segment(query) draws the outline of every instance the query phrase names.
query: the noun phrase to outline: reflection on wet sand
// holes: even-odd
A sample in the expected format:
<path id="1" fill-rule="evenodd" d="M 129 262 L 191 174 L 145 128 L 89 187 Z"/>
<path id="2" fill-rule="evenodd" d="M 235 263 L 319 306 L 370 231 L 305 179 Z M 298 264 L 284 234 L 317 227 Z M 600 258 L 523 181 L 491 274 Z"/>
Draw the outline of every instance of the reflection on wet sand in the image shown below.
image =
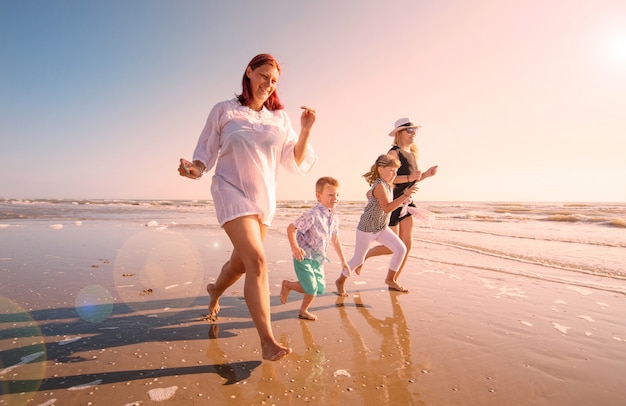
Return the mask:
<path id="1" fill-rule="evenodd" d="M 411 351 L 411 334 L 397 292 L 389 292 L 390 312 L 384 308 L 388 300 L 376 300 L 376 309 L 364 303 L 365 296 L 357 292 L 352 298 L 338 298 L 329 310 L 335 308 L 339 316 L 336 321 L 335 335 L 330 335 L 327 327 L 321 327 L 319 323 L 302 320 L 295 321 L 300 334 L 292 330 L 288 335 L 295 340 L 301 333 L 301 344 L 294 346 L 294 352 L 279 363 L 264 362 L 259 365 L 247 362 L 223 363 L 234 355 L 232 348 L 225 353 L 220 347 L 219 341 L 225 338 L 232 339 L 232 331 L 225 327 L 225 333 L 220 333 L 219 324 L 211 324 L 207 354 L 225 386 L 229 385 L 229 391 L 211 395 L 212 401 L 234 399 L 247 404 L 264 404 L 269 402 L 312 401 L 333 404 L 340 400 L 365 404 L 421 404 L 416 388 L 418 375 L 423 368 L 413 362 Z M 379 318 L 375 316 L 375 312 L 384 312 L 390 315 Z M 281 343 L 288 339 L 281 335 Z"/>
<path id="2" fill-rule="evenodd" d="M 345 299 L 339 298 L 336 303 L 344 327 L 351 340 L 353 351 L 351 359 L 356 382 L 364 387 L 377 389 L 362 391 L 364 404 L 371 404 L 375 397 L 378 401 L 393 404 L 419 404 L 416 392 L 409 390 L 409 385 L 414 385 L 418 375 L 418 368 L 411 359 L 411 337 L 402 308 L 398 299 L 399 292 L 389 292 L 392 315 L 380 320 L 373 316 L 368 306 L 363 304 L 363 297 L 358 291 L 354 296 L 354 305 L 367 324 L 380 338 L 380 345 L 378 349 L 372 347 L 374 343 L 367 343 L 363 337 L 372 337 L 370 332 L 361 332 L 352 320 L 353 314 L 349 310 L 350 305 L 345 303 Z M 377 302 L 378 307 L 383 302 Z"/>
<path id="3" fill-rule="evenodd" d="M 336 305 L 339 311 L 343 325 L 351 341 L 353 349 L 351 361 L 353 374 L 355 382 L 366 388 L 375 388 L 376 391 L 367 390 L 361 391 L 364 404 L 370 404 L 376 398 L 381 402 L 389 404 L 420 404 L 415 391 L 409 390 L 409 385 L 415 384 L 418 367 L 411 361 L 411 345 L 410 332 L 401 306 L 398 300 L 399 293 L 389 291 L 389 295 L 392 312 L 391 316 L 379 320 L 371 314 L 368 306 L 363 304 L 361 292 L 357 292 L 354 296 L 354 305 L 358 312 L 372 329 L 380 338 L 380 345 L 378 349 L 372 347 L 373 343 L 367 343 L 363 337 L 371 337 L 371 332 L 362 333 L 351 318 L 350 305 L 342 298 L 337 299 Z"/>
<path id="4" fill-rule="evenodd" d="M 206 356 L 214 362 L 213 367 L 223 380 L 222 385 L 231 387 L 228 392 L 216 390 L 210 394 L 211 401 L 217 401 L 221 400 L 225 402 L 231 401 L 236 398 L 243 404 L 257 404 L 263 402 L 263 399 L 267 397 L 261 390 L 261 382 L 258 381 L 257 390 L 253 390 L 247 385 L 252 373 L 260 365 L 262 373 L 265 377 L 268 363 L 262 363 L 261 361 L 233 362 L 224 362 L 229 356 L 219 347 L 220 328 L 220 324 L 210 324 L 208 335 L 209 339 L 208 346 L 206 350 Z M 250 380 L 252 382 L 257 380 Z"/>

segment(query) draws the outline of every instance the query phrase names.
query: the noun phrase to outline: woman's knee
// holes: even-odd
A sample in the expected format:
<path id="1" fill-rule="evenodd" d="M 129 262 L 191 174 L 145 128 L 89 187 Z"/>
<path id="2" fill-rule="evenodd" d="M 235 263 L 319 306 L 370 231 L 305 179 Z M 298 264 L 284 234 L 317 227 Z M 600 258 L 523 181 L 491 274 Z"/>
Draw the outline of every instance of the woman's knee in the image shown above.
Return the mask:
<path id="1" fill-rule="evenodd" d="M 256 250 L 249 250 L 245 252 L 245 254 L 238 250 L 225 265 L 230 266 L 231 271 L 244 274 L 250 273 L 261 275 L 267 271 L 267 261 L 264 253 Z"/>
<path id="2" fill-rule="evenodd" d="M 254 252 L 244 261 L 246 265 L 245 268 L 246 273 L 251 273 L 259 275 L 263 274 L 267 272 L 267 261 L 265 255 L 262 253 Z"/>

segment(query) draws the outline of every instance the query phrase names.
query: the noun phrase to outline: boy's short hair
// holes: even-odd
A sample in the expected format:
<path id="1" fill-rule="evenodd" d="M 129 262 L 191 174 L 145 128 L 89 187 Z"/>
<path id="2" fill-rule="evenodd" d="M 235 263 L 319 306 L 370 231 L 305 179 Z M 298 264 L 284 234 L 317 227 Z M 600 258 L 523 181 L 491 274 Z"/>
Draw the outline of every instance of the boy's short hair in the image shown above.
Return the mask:
<path id="1" fill-rule="evenodd" d="M 322 193 L 325 186 L 328 185 L 336 187 L 339 187 L 339 183 L 335 178 L 331 177 L 322 177 L 317 180 L 316 185 L 316 193 Z"/>

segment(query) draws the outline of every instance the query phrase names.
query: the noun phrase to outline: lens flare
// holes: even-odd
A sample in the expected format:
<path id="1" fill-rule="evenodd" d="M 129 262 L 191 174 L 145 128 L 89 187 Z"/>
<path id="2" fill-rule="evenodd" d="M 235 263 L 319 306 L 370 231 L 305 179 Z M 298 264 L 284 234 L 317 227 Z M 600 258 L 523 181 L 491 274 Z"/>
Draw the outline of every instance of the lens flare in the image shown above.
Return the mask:
<path id="1" fill-rule="evenodd" d="M 0 357 L 0 380 L 1 384 L 0 391 L 3 395 L 3 399 L 6 404 L 17 405 L 25 404 L 30 400 L 20 395 L 26 392 L 37 392 L 42 382 L 46 368 L 46 348 L 44 338 L 33 316 L 17 304 L 7 298 L 0 296 L 0 347 L 2 351 Z"/>
<path id="2" fill-rule="evenodd" d="M 607 47 L 610 57 L 616 62 L 622 64 L 626 64 L 626 34 L 622 34 L 620 35 L 616 35 L 608 41 Z"/>
<path id="3" fill-rule="evenodd" d="M 107 289 L 100 285 L 88 285 L 79 291 L 75 300 L 75 307 L 79 315 L 83 320 L 94 323 L 100 322 L 108 318 L 112 313 L 114 301 L 113 298 Z"/>
<path id="4" fill-rule="evenodd" d="M 182 234 L 168 230 L 147 229 L 132 236 L 120 249 L 114 263 L 114 282 L 120 298 L 136 312 L 150 312 L 167 308 L 167 313 L 157 312 L 156 315 L 160 317 L 174 314 L 175 309 L 186 310 L 189 306 L 204 289 L 202 261 L 194 243 Z"/>

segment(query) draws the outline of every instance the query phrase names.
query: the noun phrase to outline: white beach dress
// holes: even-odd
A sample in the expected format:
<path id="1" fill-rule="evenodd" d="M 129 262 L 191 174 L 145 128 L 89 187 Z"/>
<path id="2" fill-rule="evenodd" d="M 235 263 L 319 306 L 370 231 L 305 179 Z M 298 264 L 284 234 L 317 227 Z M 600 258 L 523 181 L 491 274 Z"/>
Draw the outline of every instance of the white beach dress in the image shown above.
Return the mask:
<path id="1" fill-rule="evenodd" d="M 289 172 L 304 175 L 308 173 L 315 163 L 317 158 L 312 147 L 308 143 L 304 161 L 298 166 L 294 160 L 294 151 L 298 138 L 285 111 L 281 110 L 271 111 L 265 108 L 258 112 L 240 104 L 235 98 L 215 105 L 209 114 L 206 124 L 201 134 L 193 155 L 193 160 L 200 160 L 209 171 L 216 164 L 211 187 L 211 191 L 218 221 L 221 226 L 229 221 L 242 216 L 257 214 L 264 225 L 270 225 L 276 210 L 277 177 L 279 164 Z"/>

